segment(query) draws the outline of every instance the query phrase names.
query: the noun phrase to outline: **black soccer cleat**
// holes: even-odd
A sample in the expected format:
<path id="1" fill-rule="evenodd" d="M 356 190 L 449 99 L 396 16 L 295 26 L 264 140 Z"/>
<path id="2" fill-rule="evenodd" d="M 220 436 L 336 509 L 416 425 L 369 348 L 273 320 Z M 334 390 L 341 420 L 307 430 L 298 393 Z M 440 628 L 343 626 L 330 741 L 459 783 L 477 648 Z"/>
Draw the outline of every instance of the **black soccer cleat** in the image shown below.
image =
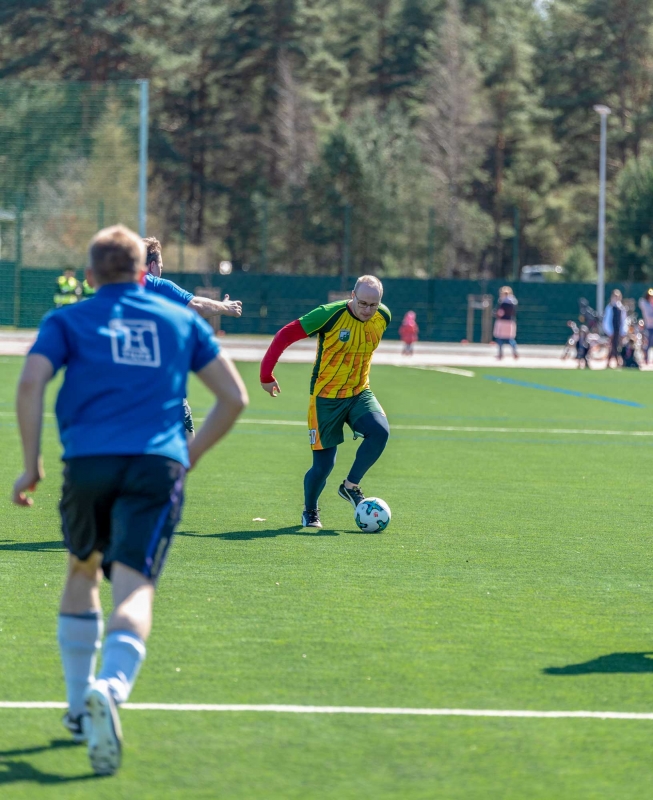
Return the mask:
<path id="1" fill-rule="evenodd" d="M 90 726 L 90 718 L 88 714 L 83 713 L 73 717 L 68 710 L 62 718 L 62 723 L 72 736 L 73 741 L 77 744 L 81 744 L 87 741 L 88 737 L 88 730 Z"/>
<path id="2" fill-rule="evenodd" d="M 339 496 L 351 503 L 354 509 L 365 499 L 365 497 L 360 487 L 347 488 L 343 481 L 338 490 Z"/>
<path id="3" fill-rule="evenodd" d="M 319 513 L 319 508 L 311 510 L 304 509 L 302 515 L 302 527 L 322 528 L 322 524 L 320 520 Z"/>

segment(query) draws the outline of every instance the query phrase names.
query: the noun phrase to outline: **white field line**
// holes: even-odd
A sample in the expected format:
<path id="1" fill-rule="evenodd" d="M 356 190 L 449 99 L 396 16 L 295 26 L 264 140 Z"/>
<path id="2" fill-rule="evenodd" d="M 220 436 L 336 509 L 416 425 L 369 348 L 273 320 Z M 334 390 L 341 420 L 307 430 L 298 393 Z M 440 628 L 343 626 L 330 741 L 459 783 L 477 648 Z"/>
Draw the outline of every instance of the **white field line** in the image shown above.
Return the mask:
<path id="1" fill-rule="evenodd" d="M 613 436 L 646 437 L 653 437 L 653 430 L 626 431 L 622 430 L 547 428 L 528 428 L 477 426 L 446 426 L 391 424 L 393 430 L 444 432 L 477 433 L 502 433 L 568 435 Z M 238 420 L 238 424 L 307 427 L 307 421 L 274 419 L 256 419 L 247 418 Z M 15 417 L 15 412 L 0 411 L 0 417 Z M 44 416 L 49 417 L 55 417 L 53 413 L 45 411 Z M 201 417 L 194 420 L 200 423 L 205 419 Z"/>
<path id="2" fill-rule="evenodd" d="M 16 418 L 16 411 L 0 411 L 0 417 L 9 417 Z M 48 412 L 44 412 L 44 417 L 50 417 L 54 418 L 55 414 L 52 412 Z"/>
<path id="3" fill-rule="evenodd" d="M 532 428 L 473 426 L 445 426 L 423 425 L 407 425 L 391 423 L 391 429 L 397 430 L 416 431 L 476 433 L 512 433 L 535 434 L 551 434 L 615 436 L 653 437 L 653 430 L 645 431 L 604 430 L 596 429 Z M 254 419 L 246 418 L 238 421 L 238 424 L 249 424 L 306 427 L 306 421 L 270 419 Z M 204 421 L 198 418 L 198 422 Z"/>
<path id="4" fill-rule="evenodd" d="M 473 378 L 475 375 L 474 371 L 452 367 L 440 366 L 407 365 L 411 368 L 434 371 L 466 377 Z"/>
<path id="5" fill-rule="evenodd" d="M 121 707 L 126 710 L 143 711 L 206 712 L 236 712 L 317 714 L 387 715 L 465 717 L 561 719 L 566 718 L 632 720 L 653 721 L 653 713 L 601 711 L 542 711 L 520 710 L 421 708 L 366 707 L 291 705 L 271 704 L 267 705 L 249 704 L 177 704 L 155 703 L 126 703 Z M 61 702 L 0 702 L 0 709 L 66 709 L 68 704 Z"/>
<path id="6" fill-rule="evenodd" d="M 627 431 L 613 430 L 553 428 L 549 429 L 531 428 L 456 426 L 417 426 L 392 424 L 391 428 L 402 430 L 411 430 L 457 432 L 479 432 L 536 434 L 540 433 L 551 434 L 590 435 L 621 436 L 633 436 L 646 437 L 653 436 L 653 431 Z"/>

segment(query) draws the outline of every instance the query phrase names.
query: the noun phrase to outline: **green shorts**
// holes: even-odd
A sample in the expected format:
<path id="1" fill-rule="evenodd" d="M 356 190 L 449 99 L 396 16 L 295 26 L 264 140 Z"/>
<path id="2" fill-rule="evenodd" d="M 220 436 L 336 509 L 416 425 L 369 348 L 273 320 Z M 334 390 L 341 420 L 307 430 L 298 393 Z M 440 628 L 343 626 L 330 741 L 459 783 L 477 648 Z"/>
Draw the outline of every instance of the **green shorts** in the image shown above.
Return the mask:
<path id="1" fill-rule="evenodd" d="M 310 444 L 313 450 L 322 450 L 337 446 L 344 442 L 344 435 L 343 431 L 345 423 L 353 430 L 356 439 L 355 422 L 364 415 L 371 412 L 377 412 L 386 415 L 371 389 L 366 389 L 357 395 L 349 398 L 326 398 L 311 396 L 309 406 L 308 420 Z"/>

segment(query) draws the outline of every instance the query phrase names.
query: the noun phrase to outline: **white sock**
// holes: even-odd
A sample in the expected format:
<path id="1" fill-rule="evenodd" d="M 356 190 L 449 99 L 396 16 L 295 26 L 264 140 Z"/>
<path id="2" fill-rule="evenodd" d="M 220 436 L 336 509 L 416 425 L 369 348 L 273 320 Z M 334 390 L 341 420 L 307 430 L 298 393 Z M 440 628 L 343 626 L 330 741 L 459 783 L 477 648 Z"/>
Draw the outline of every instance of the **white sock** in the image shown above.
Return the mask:
<path id="1" fill-rule="evenodd" d="M 85 712 L 84 693 L 94 679 L 97 656 L 100 647 L 103 630 L 103 620 L 99 611 L 93 611 L 78 615 L 60 614 L 58 624 L 58 639 L 66 686 L 70 715 L 74 717 Z"/>
<path id="2" fill-rule="evenodd" d="M 103 648 L 102 667 L 97 679 L 103 679 L 108 682 L 115 699 L 118 704 L 126 702 L 130 694 L 142 663 L 145 658 L 146 652 L 145 643 L 138 635 L 129 631 L 112 631 L 107 636 Z"/>

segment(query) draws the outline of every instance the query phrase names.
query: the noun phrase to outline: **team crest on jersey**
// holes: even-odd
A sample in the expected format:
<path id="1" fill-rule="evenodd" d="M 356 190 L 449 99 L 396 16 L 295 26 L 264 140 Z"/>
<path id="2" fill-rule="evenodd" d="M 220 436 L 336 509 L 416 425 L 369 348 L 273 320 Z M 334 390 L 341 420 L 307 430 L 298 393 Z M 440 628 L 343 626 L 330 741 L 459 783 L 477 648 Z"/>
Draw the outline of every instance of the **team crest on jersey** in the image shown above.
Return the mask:
<path id="1" fill-rule="evenodd" d="M 114 363 L 135 366 L 157 367 L 161 365 L 159 336 L 156 322 L 149 320 L 135 320 L 115 318 L 110 320 L 109 327 L 111 334 L 111 340 L 112 358 Z"/>
<path id="2" fill-rule="evenodd" d="M 349 341 L 350 337 L 350 330 L 348 329 L 342 329 L 339 333 L 339 339 L 344 342 Z"/>
<path id="3" fill-rule="evenodd" d="M 309 440 L 311 445 L 315 445 L 317 440 L 317 430 L 315 429 L 310 429 L 309 432 Z"/>

